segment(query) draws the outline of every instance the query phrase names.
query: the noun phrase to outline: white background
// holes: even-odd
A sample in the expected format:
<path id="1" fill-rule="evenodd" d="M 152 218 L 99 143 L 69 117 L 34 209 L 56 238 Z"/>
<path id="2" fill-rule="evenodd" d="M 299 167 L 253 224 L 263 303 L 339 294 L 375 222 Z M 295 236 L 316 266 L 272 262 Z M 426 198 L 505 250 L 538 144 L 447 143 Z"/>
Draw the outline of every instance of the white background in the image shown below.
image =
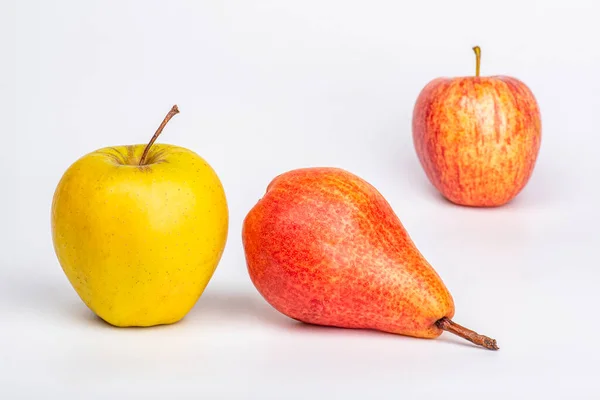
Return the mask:
<path id="1" fill-rule="evenodd" d="M 600 4 L 595 1 L 316 1 L 39 1 L 2 2 L 0 13 L 1 39 L 0 266 L 0 398 L 151 398 L 328 399 L 513 398 L 597 398 L 600 317 L 599 212 L 598 116 L 600 112 Z M 53 252 L 50 233 L 50 206 L 54 188 L 66 168 L 83 154 L 104 146 L 147 142 L 168 109 L 176 102 L 182 112 L 171 121 L 160 140 L 194 149 L 216 169 L 226 189 L 230 208 L 230 235 L 221 264 L 198 304 L 179 325 L 146 329 L 115 329 L 99 321 L 81 302 L 64 275 Z M 456 321 L 497 339 L 502 350 L 491 353 L 446 334 L 433 341 L 372 332 L 310 327 L 292 322 L 266 304 L 248 279 L 241 243 L 241 222 L 276 174 L 304 166 L 338 166 L 369 180 L 386 196 L 418 246 L 446 282 L 456 301 Z M 529 185 L 513 203 L 495 210 L 456 207 L 441 199 L 428 183 L 413 151 L 410 127 L 413 103 L 422 87 L 434 77 L 474 74 L 473 44 L 483 47 L 482 74 L 509 74 L 526 82 L 536 95 L 542 111 L 543 135 L 539 160 Z"/>

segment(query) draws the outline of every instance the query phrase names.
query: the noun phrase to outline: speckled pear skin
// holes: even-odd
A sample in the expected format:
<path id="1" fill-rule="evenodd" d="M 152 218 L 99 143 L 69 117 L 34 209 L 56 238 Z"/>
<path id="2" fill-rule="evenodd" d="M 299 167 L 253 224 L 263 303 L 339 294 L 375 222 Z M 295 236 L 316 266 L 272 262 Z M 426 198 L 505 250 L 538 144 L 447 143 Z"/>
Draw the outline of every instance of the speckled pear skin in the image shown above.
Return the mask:
<path id="1" fill-rule="evenodd" d="M 525 187 L 534 169 L 541 142 L 541 119 L 539 107 L 531 90 L 522 82 L 515 78 L 504 76 L 439 78 L 428 83 L 420 94 L 415 104 L 412 124 L 414 145 L 421 164 L 430 182 L 450 201 L 460 205 L 486 207 L 500 206 L 509 202 Z"/>
<path id="2" fill-rule="evenodd" d="M 399 219 L 383 196 L 366 181 L 346 171 L 335 168 L 306 168 L 291 171 L 278 176 L 270 183 L 264 196 L 251 210 L 244 220 L 242 236 L 249 275 L 260 294 L 276 309 L 289 317 L 306 323 L 347 328 L 364 328 L 423 338 L 435 338 L 443 332 L 434 323 L 442 317 L 452 318 L 454 313 L 453 299 L 439 276 L 416 248 Z"/>

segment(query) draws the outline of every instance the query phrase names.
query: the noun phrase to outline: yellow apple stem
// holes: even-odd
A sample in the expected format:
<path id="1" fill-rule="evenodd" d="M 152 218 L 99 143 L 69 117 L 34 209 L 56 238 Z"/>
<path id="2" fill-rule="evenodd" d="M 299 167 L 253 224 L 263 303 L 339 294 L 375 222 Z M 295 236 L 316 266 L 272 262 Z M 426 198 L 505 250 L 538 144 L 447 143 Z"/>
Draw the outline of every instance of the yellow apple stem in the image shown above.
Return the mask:
<path id="1" fill-rule="evenodd" d="M 480 76 L 480 72 L 481 54 L 481 50 L 479 46 L 476 46 L 472 48 L 475 53 L 476 57 L 476 77 L 478 77 Z"/>
<path id="2" fill-rule="evenodd" d="M 483 335 L 477 333 L 460 325 L 455 323 L 447 317 L 443 317 L 435 323 L 441 329 L 447 331 L 463 338 L 470 341 L 475 344 L 486 348 L 492 350 L 498 350 L 499 348 L 497 345 L 496 340 Z"/>
<path id="3" fill-rule="evenodd" d="M 141 166 L 145 163 L 147 155 L 151 147 L 159 136 L 166 125 L 173 116 L 179 113 L 179 110 L 177 106 L 178 105 L 174 105 L 165 117 L 164 119 L 151 139 L 147 146 L 146 146 L 140 159 L 139 165 Z"/>

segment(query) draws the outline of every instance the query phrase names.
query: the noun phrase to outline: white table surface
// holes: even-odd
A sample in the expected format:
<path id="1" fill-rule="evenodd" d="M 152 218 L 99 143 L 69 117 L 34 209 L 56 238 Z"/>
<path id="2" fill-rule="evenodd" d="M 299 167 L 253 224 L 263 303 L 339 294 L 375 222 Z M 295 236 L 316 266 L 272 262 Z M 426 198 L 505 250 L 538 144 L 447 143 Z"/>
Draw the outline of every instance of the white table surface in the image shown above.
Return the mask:
<path id="1" fill-rule="evenodd" d="M 600 60 L 597 1 L 506 1 L 501 4 L 480 1 L 372 2 L 313 1 L 295 2 L 229 0 L 218 2 L 66 2 L 23 1 L 3 4 L 0 16 L 6 52 L 0 67 L 2 130 L 0 218 L 0 398 L 95 399 L 171 398 L 248 399 L 419 399 L 596 398 L 600 355 L 599 170 Z M 53 191 L 64 170 L 79 156 L 106 145 L 145 143 L 166 111 L 176 102 L 182 111 L 169 125 L 160 140 L 194 149 L 211 163 L 224 183 L 230 207 L 230 233 L 225 254 L 203 297 L 180 324 L 148 329 L 114 329 L 101 322 L 83 305 L 63 274 L 52 249 L 49 212 Z M 248 279 L 241 243 L 241 221 L 275 175 L 293 168 L 324 165 L 342 167 L 367 179 L 386 196 L 423 254 L 433 264 L 455 297 L 457 322 L 498 339 L 499 352 L 485 351 L 447 333 L 432 341 L 373 332 L 312 327 L 293 322 L 267 305 Z M 528 83 L 539 100 L 543 122 L 542 147 L 533 177 L 519 197 L 506 207 L 483 210 L 453 206 L 440 198 L 427 181 L 412 147 L 410 124 L 413 103 L 422 87 L 436 76 L 472 75 L 474 67 L 471 45 L 483 48 L 482 74 L 510 74 Z"/>

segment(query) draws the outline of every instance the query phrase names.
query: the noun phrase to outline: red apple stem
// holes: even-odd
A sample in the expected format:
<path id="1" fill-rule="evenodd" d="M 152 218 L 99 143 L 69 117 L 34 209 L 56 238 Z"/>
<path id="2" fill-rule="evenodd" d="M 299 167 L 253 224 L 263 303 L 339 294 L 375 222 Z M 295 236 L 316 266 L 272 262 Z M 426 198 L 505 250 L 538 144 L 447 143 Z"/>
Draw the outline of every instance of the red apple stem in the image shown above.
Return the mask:
<path id="1" fill-rule="evenodd" d="M 472 48 L 475 53 L 476 57 L 476 77 L 479 77 L 480 75 L 481 54 L 481 50 L 479 46 L 476 46 Z"/>
<path id="2" fill-rule="evenodd" d="M 155 133 L 148 144 L 145 148 L 142 155 L 140 159 L 139 165 L 141 166 L 145 163 L 149 150 L 163 130 L 166 125 L 173 116 L 179 113 L 178 105 L 174 105 L 171 109 L 167 114 Z"/>
<path id="3" fill-rule="evenodd" d="M 475 344 L 491 350 L 498 350 L 499 348 L 497 345 L 496 340 L 483 335 L 481 335 L 454 322 L 450 318 L 444 317 L 436 322 L 436 325 L 441 329 L 447 331 L 465 339 Z"/>

